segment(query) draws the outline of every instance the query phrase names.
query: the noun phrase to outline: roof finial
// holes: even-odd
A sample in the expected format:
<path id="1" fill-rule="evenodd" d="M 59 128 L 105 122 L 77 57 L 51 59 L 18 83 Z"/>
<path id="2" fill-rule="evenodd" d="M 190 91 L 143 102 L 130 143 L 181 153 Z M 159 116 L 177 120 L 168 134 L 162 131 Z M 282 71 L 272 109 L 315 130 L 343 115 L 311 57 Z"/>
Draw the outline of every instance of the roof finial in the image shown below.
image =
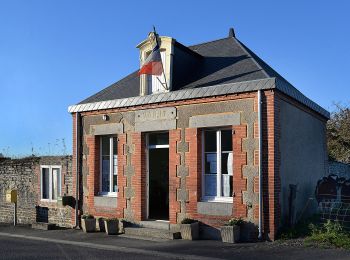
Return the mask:
<path id="1" fill-rule="evenodd" d="M 229 37 L 235 37 L 235 33 L 233 28 L 230 28 L 229 31 Z"/>

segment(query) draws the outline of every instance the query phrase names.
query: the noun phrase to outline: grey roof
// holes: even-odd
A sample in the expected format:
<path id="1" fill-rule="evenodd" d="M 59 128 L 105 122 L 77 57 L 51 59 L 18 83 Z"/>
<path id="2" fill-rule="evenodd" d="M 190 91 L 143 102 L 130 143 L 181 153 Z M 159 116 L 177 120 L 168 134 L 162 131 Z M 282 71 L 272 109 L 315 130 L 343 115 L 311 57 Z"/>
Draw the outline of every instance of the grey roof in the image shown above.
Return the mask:
<path id="1" fill-rule="evenodd" d="M 269 81 L 274 78 L 276 88 L 306 105 L 312 103 L 309 107 L 327 117 L 329 116 L 329 112 L 325 110 L 307 98 L 241 42 L 233 36 L 221 39 L 187 47 L 185 47 L 176 41 L 174 51 L 172 92 L 168 93 L 157 94 L 162 96 L 151 95 L 139 97 L 140 81 L 136 71 L 124 78 L 81 102 L 76 106 L 71 106 L 68 111 L 73 112 L 102 109 L 106 106 L 96 105 L 90 105 L 96 103 L 100 104 L 104 101 L 113 101 L 108 103 L 108 107 L 120 107 L 141 104 L 146 104 L 150 101 L 156 101 L 156 103 L 172 100 L 177 100 L 178 97 L 197 96 L 196 93 L 204 94 L 209 93 L 216 95 L 221 92 L 218 88 L 230 86 L 230 93 L 238 93 L 247 91 L 251 91 L 265 88 L 253 87 L 248 84 L 250 81 L 254 81 L 266 79 Z M 200 87 L 202 91 L 196 92 L 190 91 L 182 92 L 185 90 L 195 89 Z M 216 92 L 210 92 L 209 86 L 215 88 Z M 79 104 L 84 110 L 77 109 Z M 241 82 L 243 84 L 233 84 Z"/>
<path id="2" fill-rule="evenodd" d="M 300 92 L 290 85 L 287 82 L 277 78 L 268 78 L 266 79 L 254 80 L 242 82 L 223 84 L 214 86 L 197 88 L 190 88 L 164 93 L 142 96 L 133 97 L 113 100 L 114 101 L 103 101 L 74 105 L 69 107 L 68 110 L 70 113 L 90 111 L 96 110 L 117 108 L 126 107 L 130 107 L 138 105 L 153 104 L 163 102 L 185 100 L 196 98 L 215 96 L 247 92 L 261 90 L 272 89 L 276 89 L 293 98 L 327 118 L 329 118 L 329 112 L 324 109 L 306 97 Z"/>

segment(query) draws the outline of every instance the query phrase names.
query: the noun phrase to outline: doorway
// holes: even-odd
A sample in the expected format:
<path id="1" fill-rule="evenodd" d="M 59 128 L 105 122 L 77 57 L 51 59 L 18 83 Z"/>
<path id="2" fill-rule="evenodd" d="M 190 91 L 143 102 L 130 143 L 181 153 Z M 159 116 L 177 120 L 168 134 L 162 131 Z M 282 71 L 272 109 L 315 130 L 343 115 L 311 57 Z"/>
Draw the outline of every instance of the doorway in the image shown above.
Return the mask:
<path id="1" fill-rule="evenodd" d="M 169 137 L 168 132 L 164 133 L 153 133 L 148 135 L 148 219 L 161 220 L 169 220 Z"/>

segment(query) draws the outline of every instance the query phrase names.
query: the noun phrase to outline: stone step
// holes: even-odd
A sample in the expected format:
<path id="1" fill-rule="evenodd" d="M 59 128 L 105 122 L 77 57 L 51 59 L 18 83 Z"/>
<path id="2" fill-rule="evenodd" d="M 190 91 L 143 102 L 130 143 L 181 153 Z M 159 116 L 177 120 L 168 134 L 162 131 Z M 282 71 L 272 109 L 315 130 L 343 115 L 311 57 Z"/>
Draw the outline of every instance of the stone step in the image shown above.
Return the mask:
<path id="1" fill-rule="evenodd" d="M 170 230 L 170 226 L 169 221 L 164 221 L 158 220 L 152 221 L 154 220 L 148 220 L 146 221 L 140 221 L 139 224 L 141 227 L 150 228 L 166 230 Z"/>
<path id="2" fill-rule="evenodd" d="M 56 224 L 51 223 L 37 222 L 36 223 L 32 223 L 31 227 L 34 229 L 47 230 L 52 230 L 56 228 Z"/>
<path id="3" fill-rule="evenodd" d="M 141 227 L 126 227 L 124 228 L 125 232 L 125 236 L 126 235 L 137 237 L 146 237 L 164 239 L 171 240 L 176 239 L 180 239 L 181 237 L 181 233 L 168 230 L 151 228 Z"/>

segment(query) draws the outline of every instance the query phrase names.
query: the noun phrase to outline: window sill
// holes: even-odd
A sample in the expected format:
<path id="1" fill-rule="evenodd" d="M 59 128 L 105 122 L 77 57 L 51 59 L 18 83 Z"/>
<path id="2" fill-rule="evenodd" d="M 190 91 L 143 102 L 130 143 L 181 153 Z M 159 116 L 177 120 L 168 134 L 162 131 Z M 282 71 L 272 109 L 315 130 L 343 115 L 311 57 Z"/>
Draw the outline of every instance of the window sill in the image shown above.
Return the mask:
<path id="1" fill-rule="evenodd" d="M 42 202 L 51 203 L 57 203 L 57 200 L 43 199 L 39 200 Z"/>
<path id="2" fill-rule="evenodd" d="M 101 197 L 118 197 L 118 193 L 100 193 L 96 196 Z"/>
<path id="3" fill-rule="evenodd" d="M 229 203 L 233 203 L 233 197 L 205 197 L 203 198 L 202 198 L 201 202 L 216 202 Z"/>
<path id="4" fill-rule="evenodd" d="M 94 205 L 95 207 L 112 208 L 117 208 L 117 197 L 115 196 L 94 196 Z"/>

